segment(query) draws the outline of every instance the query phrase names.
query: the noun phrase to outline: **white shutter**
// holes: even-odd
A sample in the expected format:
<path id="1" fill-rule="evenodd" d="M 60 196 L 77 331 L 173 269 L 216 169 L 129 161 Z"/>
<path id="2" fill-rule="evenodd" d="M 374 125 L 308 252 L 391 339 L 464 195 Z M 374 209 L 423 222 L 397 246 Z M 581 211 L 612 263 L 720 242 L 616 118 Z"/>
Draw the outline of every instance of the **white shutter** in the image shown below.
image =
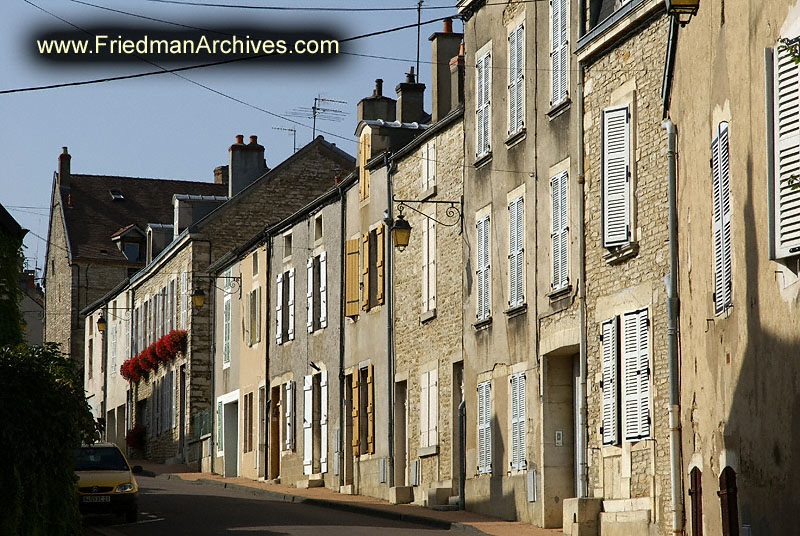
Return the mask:
<path id="1" fill-rule="evenodd" d="M 277 344 L 282 344 L 282 315 L 283 293 L 283 273 L 278 273 L 276 279 L 276 340 Z"/>
<path id="2" fill-rule="evenodd" d="M 618 319 L 615 317 L 602 324 L 602 434 L 603 444 L 615 444 L 619 441 L 618 420 L 618 333 Z"/>
<path id="3" fill-rule="evenodd" d="M 284 443 L 286 450 L 292 450 L 294 446 L 294 381 L 290 380 L 285 383 L 285 403 L 286 405 L 284 413 L 285 422 Z"/>
<path id="4" fill-rule="evenodd" d="M 426 271 L 427 277 L 427 286 L 428 290 L 427 295 L 427 310 L 434 310 L 436 306 L 436 225 L 435 221 L 431 219 L 427 219 L 427 225 L 428 229 L 427 238 L 427 267 Z"/>
<path id="5" fill-rule="evenodd" d="M 722 314 L 731 302 L 731 268 L 730 191 L 729 166 L 728 123 L 722 122 L 719 126 L 711 145 L 712 155 L 713 227 L 714 257 L 714 288 L 715 314 Z"/>
<path id="6" fill-rule="evenodd" d="M 181 312 L 180 327 L 183 331 L 187 329 L 187 315 L 188 303 L 190 294 L 188 288 L 188 280 L 187 271 L 183 270 L 181 273 Z"/>
<path id="7" fill-rule="evenodd" d="M 244 341 L 247 346 L 252 346 L 251 332 L 252 326 L 252 318 L 251 314 L 252 310 L 252 292 L 247 292 L 244 297 L 244 302 L 243 307 L 242 318 L 244 325 Z"/>
<path id="8" fill-rule="evenodd" d="M 307 258 L 307 332 L 312 334 L 313 330 L 314 313 L 313 312 L 313 272 L 313 257 Z"/>
<path id="9" fill-rule="evenodd" d="M 177 387 L 177 375 L 175 370 L 170 371 L 171 387 L 171 414 L 172 426 L 173 430 L 177 425 L 177 413 L 175 405 L 175 401 L 178 399 L 175 395 Z"/>
<path id="10" fill-rule="evenodd" d="M 320 284 L 319 282 L 320 290 L 320 314 L 319 319 L 321 328 L 325 328 L 327 325 L 327 272 L 326 274 L 327 267 L 326 252 L 322 251 L 319 256 L 319 260 L 320 266 L 319 270 Z"/>
<path id="11" fill-rule="evenodd" d="M 311 474 L 313 470 L 313 398 L 313 377 L 310 375 L 305 375 L 303 384 L 304 394 L 303 421 L 303 473 L 307 475 Z"/>
<path id="12" fill-rule="evenodd" d="M 629 191 L 629 115 L 627 106 L 620 108 L 612 108 L 604 110 L 603 115 L 603 247 L 610 247 L 626 243 L 630 240 Z"/>
<path id="13" fill-rule="evenodd" d="M 510 135 L 519 132 L 524 125 L 524 28 L 521 23 L 511 31 L 508 37 L 509 63 L 509 77 L 508 94 L 509 108 L 508 112 L 509 124 L 508 132 Z"/>
<path id="14" fill-rule="evenodd" d="M 427 143 L 428 148 L 427 155 L 428 158 L 427 163 L 427 172 L 428 176 L 427 183 L 427 188 L 433 188 L 436 184 L 436 145 L 435 138 Z"/>
<path id="15" fill-rule="evenodd" d="M 429 437 L 429 374 L 430 373 L 426 372 L 421 375 L 420 384 L 421 387 L 420 392 L 420 447 L 426 447 L 430 446 Z"/>
<path id="16" fill-rule="evenodd" d="M 649 391 L 649 323 L 647 308 L 636 311 L 628 312 L 623 315 L 623 332 L 622 357 L 624 368 L 624 398 L 623 405 L 625 413 L 623 418 L 625 439 L 629 441 L 634 441 L 650 436 Z"/>
<path id="17" fill-rule="evenodd" d="M 321 411 L 320 418 L 320 436 L 321 440 L 320 451 L 320 469 L 321 473 L 327 473 L 327 459 L 328 439 L 327 432 L 328 410 L 328 397 L 327 370 L 320 371 L 320 407 Z"/>
<path id="18" fill-rule="evenodd" d="M 508 207 L 509 217 L 509 264 L 508 268 L 509 272 L 509 305 L 513 306 L 521 304 L 524 300 L 523 290 L 524 272 L 523 244 L 524 242 L 524 223 L 523 197 L 520 196 L 511 201 Z"/>
<path id="19" fill-rule="evenodd" d="M 434 369 L 428 372 L 428 435 L 429 445 L 438 445 L 438 369 Z"/>
<path id="20" fill-rule="evenodd" d="M 526 382 L 524 373 L 516 373 L 511 375 L 510 381 L 511 385 L 511 451 L 510 462 L 512 470 L 520 470 L 525 468 L 526 464 L 525 456 L 526 442 Z"/>
<path id="21" fill-rule="evenodd" d="M 260 342 L 261 338 L 260 336 L 261 320 L 261 287 L 258 287 L 255 291 L 255 298 L 256 302 L 255 307 L 256 315 L 255 336 L 255 342 Z"/>
<path id="22" fill-rule="evenodd" d="M 428 160 L 429 162 L 428 143 L 422 145 L 421 150 L 421 160 L 422 182 L 421 191 L 424 193 L 429 187 L 429 169 Z"/>
<path id="23" fill-rule="evenodd" d="M 492 452 L 491 449 L 491 384 L 489 380 L 478 384 L 478 423 L 478 473 L 491 473 Z"/>
<path id="24" fill-rule="evenodd" d="M 293 340 L 295 337 L 295 330 L 294 326 L 295 322 L 294 308 L 295 280 L 295 269 L 290 267 L 288 274 L 288 298 L 287 302 L 288 308 L 288 317 L 287 336 L 288 340 Z"/>
<path id="25" fill-rule="evenodd" d="M 775 47 L 774 62 L 774 126 L 775 166 L 774 181 L 775 255 L 778 259 L 800 254 L 800 188 L 790 180 L 800 178 L 800 66 L 794 62 L 789 50 L 779 44 Z"/>
<path id="26" fill-rule="evenodd" d="M 550 4 L 551 40 L 551 106 L 557 105 L 568 97 L 568 42 L 567 29 L 568 9 L 567 0 L 551 0 Z"/>
<path id="27" fill-rule="evenodd" d="M 551 221 L 552 265 L 552 289 L 561 289 L 568 284 L 568 216 L 567 212 L 568 204 L 568 171 L 563 171 L 551 179 L 552 214 Z"/>
<path id="28" fill-rule="evenodd" d="M 231 298 L 229 294 L 224 297 L 223 316 L 223 364 L 230 363 L 230 351 L 231 329 Z"/>
<path id="29" fill-rule="evenodd" d="M 477 299 L 477 318 L 479 321 L 487 318 L 491 315 L 490 304 L 490 260 L 489 216 L 485 216 L 477 222 L 477 284 L 478 288 Z"/>
<path id="30" fill-rule="evenodd" d="M 488 51 L 478 58 L 476 65 L 476 112 L 477 116 L 476 125 L 476 156 L 480 157 L 490 152 L 489 136 L 490 112 L 490 94 L 491 56 Z"/>
<path id="31" fill-rule="evenodd" d="M 428 268 L 429 264 L 428 260 L 429 254 L 429 243 L 428 230 L 429 232 L 428 218 L 425 218 L 422 226 L 422 280 L 421 291 L 422 310 L 423 312 L 428 310 L 429 298 L 429 285 Z"/>

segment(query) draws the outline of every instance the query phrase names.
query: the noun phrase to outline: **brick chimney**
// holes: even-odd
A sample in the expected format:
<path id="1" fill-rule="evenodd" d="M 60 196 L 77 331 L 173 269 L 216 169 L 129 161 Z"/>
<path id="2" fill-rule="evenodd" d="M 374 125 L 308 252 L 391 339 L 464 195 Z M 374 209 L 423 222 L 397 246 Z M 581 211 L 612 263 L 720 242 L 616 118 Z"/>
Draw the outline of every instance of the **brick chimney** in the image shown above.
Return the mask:
<path id="1" fill-rule="evenodd" d="M 451 108 L 464 103 L 465 58 L 464 53 L 464 42 L 461 41 L 459 51 L 457 56 L 452 58 L 449 63 L 451 80 L 450 85 L 451 96 L 450 98 Z"/>
<path id="2" fill-rule="evenodd" d="M 458 101 L 451 101 L 451 86 L 450 59 L 458 55 L 463 35 L 452 31 L 452 19 L 448 18 L 443 21 L 443 31 L 434 33 L 430 36 L 432 56 L 432 122 L 437 122 L 458 105 Z"/>
<path id="3" fill-rule="evenodd" d="M 375 88 L 371 96 L 361 99 L 357 105 L 357 120 L 359 123 L 363 120 L 373 120 L 382 119 L 386 121 L 395 121 L 395 100 L 389 97 L 383 96 L 383 79 L 375 79 Z"/>
<path id="4" fill-rule="evenodd" d="M 264 155 L 265 151 L 264 147 L 257 143 L 257 136 L 252 135 L 248 144 L 243 141 L 244 136 L 240 134 L 236 136 L 236 142 L 229 147 L 228 184 L 228 196 L 232 197 L 245 188 L 268 171 Z"/>
<path id="5" fill-rule="evenodd" d="M 68 147 L 62 147 L 62 153 L 58 157 L 58 184 L 62 186 L 68 186 L 71 172 L 71 156 L 68 152 Z"/>
<path id="6" fill-rule="evenodd" d="M 416 82 L 413 65 L 406 75 L 406 80 L 396 86 L 397 97 L 397 120 L 407 123 L 414 122 L 422 123 L 425 117 L 424 107 L 424 95 L 425 85 Z"/>

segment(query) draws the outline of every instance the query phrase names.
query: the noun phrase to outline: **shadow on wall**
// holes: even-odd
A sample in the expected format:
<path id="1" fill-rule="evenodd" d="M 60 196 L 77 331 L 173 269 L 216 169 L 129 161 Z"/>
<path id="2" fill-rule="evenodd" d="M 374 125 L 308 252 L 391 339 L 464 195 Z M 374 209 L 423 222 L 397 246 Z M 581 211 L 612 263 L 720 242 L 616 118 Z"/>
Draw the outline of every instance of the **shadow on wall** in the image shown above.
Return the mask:
<path id="1" fill-rule="evenodd" d="M 511 521 L 516 520 L 516 510 L 513 489 L 510 482 L 504 487 L 504 479 L 506 472 L 503 462 L 506 447 L 501 434 L 502 428 L 496 416 L 493 415 L 491 421 L 492 453 L 492 468 L 491 475 L 483 475 L 467 480 L 466 498 L 467 502 L 467 510 Z M 475 429 L 468 426 L 468 433 L 475 433 Z M 471 468 L 467 468 L 468 473 Z"/>

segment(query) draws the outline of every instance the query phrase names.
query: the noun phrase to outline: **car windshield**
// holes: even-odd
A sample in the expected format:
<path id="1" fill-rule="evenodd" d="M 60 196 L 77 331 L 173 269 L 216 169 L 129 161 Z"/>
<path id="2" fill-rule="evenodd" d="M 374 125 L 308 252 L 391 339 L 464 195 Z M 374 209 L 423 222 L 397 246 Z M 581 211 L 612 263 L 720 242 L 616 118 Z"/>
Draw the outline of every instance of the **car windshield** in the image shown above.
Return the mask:
<path id="1" fill-rule="evenodd" d="M 114 447 L 84 447 L 75 450 L 76 467 L 75 471 L 128 471 L 129 468 L 125 459 L 119 450 Z"/>

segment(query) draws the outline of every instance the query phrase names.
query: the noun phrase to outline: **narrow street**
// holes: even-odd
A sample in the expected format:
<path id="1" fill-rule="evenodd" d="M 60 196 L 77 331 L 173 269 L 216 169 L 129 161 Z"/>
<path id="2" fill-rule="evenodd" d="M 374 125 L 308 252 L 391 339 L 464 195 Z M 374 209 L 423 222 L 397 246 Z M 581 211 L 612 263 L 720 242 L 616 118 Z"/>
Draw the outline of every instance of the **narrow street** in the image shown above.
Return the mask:
<path id="1" fill-rule="evenodd" d="M 134 524 L 126 524 L 117 516 L 89 516 L 84 519 L 85 535 L 90 536 L 150 535 L 154 536 L 182 534 L 202 535 L 314 535 L 324 533 L 329 535 L 344 534 L 351 536 L 382 534 L 432 535 L 446 532 L 419 525 L 313 506 L 266 500 L 246 492 L 181 481 L 139 477 L 139 521 Z"/>

